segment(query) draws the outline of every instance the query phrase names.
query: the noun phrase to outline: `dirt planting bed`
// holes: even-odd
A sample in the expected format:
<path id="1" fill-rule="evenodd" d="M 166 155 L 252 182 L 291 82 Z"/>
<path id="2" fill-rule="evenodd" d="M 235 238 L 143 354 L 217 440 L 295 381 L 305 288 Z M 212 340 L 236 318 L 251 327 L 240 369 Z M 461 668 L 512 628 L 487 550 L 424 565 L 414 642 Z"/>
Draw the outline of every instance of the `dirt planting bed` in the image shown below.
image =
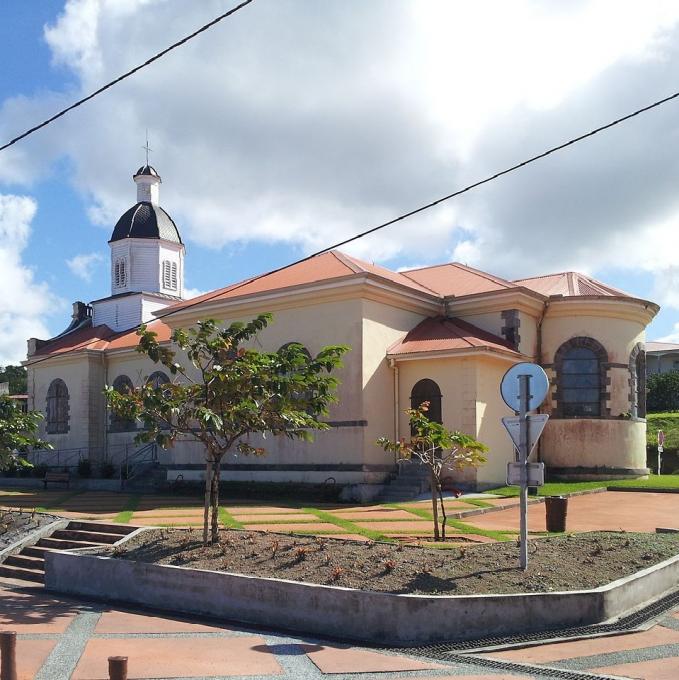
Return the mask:
<path id="1" fill-rule="evenodd" d="M 211 570 L 394 593 L 465 595 L 493 593 L 542 592 L 594 588 L 631 574 L 679 554 L 679 535 L 600 532 L 534 539 L 530 543 L 529 570 L 524 573 L 518 567 L 518 549 L 515 542 L 458 546 L 444 550 L 411 545 L 357 542 L 319 537 L 303 537 L 252 531 L 226 530 L 221 532 L 219 545 L 202 547 L 200 532 L 188 529 L 154 529 L 142 533 L 125 544 L 107 553 L 119 559 Z"/>
<path id="2" fill-rule="evenodd" d="M 14 510 L 0 510 L 0 551 L 20 540 L 35 530 L 58 519 L 57 517 L 41 513 L 16 511 Z"/>

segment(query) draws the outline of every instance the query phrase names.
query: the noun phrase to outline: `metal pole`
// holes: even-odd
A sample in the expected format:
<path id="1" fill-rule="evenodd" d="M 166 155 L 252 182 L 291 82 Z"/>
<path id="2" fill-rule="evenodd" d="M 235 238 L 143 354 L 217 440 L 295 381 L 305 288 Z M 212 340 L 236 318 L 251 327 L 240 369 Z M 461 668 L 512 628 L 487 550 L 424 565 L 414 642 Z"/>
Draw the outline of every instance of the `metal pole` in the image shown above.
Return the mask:
<path id="1" fill-rule="evenodd" d="M 17 680 L 16 655 L 16 631 L 2 631 L 0 634 L 0 680 Z"/>
<path id="2" fill-rule="evenodd" d="M 124 656 L 112 656 L 108 658 L 109 680 L 128 680 L 128 657 Z"/>
<path id="3" fill-rule="evenodd" d="M 527 473 L 528 443 L 528 424 L 527 415 L 530 398 L 530 375 L 518 375 L 520 407 L 519 415 L 520 419 L 519 460 L 521 466 L 520 489 L 520 566 L 523 571 L 528 570 L 527 519 L 528 486 Z"/>

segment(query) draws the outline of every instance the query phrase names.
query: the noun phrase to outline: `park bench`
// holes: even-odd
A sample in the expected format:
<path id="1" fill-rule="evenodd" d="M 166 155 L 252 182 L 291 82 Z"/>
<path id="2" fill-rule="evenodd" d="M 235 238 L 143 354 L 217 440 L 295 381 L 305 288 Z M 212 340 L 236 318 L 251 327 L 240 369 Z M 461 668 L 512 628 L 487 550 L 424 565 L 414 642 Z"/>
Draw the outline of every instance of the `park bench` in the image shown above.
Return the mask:
<path id="1" fill-rule="evenodd" d="M 56 483 L 65 484 L 68 489 L 70 482 L 70 473 L 66 472 L 47 472 L 43 480 L 44 488 L 46 489 L 48 483 Z"/>

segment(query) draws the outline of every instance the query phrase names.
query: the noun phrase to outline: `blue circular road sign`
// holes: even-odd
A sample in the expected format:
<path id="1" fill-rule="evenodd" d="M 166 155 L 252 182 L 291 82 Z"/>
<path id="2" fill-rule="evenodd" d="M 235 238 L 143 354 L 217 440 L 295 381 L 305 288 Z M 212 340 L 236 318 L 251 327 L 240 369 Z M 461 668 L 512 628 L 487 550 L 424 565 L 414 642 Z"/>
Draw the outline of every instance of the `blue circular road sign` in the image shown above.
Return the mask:
<path id="1" fill-rule="evenodd" d="M 519 376 L 524 375 L 530 376 L 529 387 L 529 397 L 528 410 L 533 410 L 539 407 L 547 395 L 549 387 L 549 382 L 545 371 L 537 364 L 526 362 L 521 362 L 511 367 L 504 375 L 500 387 L 501 395 L 507 406 L 516 412 L 520 411 L 520 383 Z"/>

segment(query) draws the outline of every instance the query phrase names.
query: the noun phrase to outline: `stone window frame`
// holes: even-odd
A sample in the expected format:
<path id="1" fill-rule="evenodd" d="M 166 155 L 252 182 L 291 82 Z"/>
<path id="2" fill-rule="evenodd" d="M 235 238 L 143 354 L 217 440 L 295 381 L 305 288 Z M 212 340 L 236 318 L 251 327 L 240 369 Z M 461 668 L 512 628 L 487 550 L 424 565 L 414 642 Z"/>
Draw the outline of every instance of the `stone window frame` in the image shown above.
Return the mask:
<path id="1" fill-rule="evenodd" d="M 647 382 L 646 369 L 646 355 L 644 343 L 639 342 L 635 345 L 630 354 L 629 363 L 629 392 L 630 414 L 633 419 L 646 419 L 646 386 Z"/>
<path id="2" fill-rule="evenodd" d="M 551 397 L 556 403 L 552 417 L 568 419 L 590 419 L 605 418 L 610 416 L 610 408 L 607 404 L 611 397 L 610 388 L 611 380 L 607 372 L 611 366 L 608 357 L 608 353 L 602 344 L 593 338 L 585 336 L 578 336 L 569 339 L 560 345 L 554 356 L 553 368 L 555 375 L 554 380 L 555 390 Z M 595 416 L 580 415 L 574 416 L 564 415 L 562 408 L 562 370 L 563 362 L 568 351 L 577 348 L 585 348 L 594 352 L 599 363 L 599 414 Z"/>
<path id="3" fill-rule="evenodd" d="M 127 432 L 136 431 L 137 425 L 135 421 L 127 419 L 119 415 L 111 409 L 110 413 L 109 430 L 112 432 Z M 121 390 L 127 388 L 127 392 L 132 391 L 134 386 L 130 378 L 126 374 L 121 374 L 113 381 L 112 388 L 120 394 L 126 393 Z"/>
<path id="4" fill-rule="evenodd" d="M 60 378 L 55 378 L 49 385 L 46 397 L 46 432 L 49 434 L 64 434 L 69 432 L 70 428 L 70 395 L 65 381 Z"/>

